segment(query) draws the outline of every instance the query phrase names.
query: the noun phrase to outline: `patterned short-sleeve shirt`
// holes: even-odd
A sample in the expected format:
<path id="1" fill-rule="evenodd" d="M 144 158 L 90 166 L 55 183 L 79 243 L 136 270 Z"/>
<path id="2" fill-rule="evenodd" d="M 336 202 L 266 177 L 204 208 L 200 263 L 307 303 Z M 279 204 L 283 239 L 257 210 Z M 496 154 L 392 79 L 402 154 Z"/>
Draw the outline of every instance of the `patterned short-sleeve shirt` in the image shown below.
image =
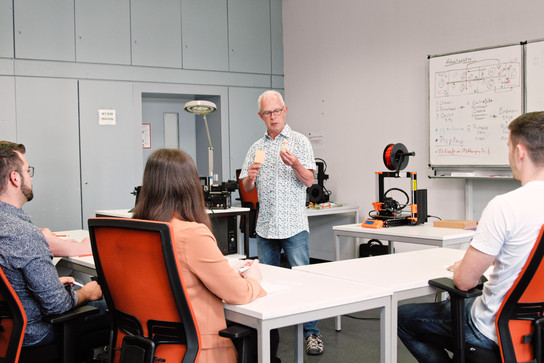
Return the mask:
<path id="1" fill-rule="evenodd" d="M 297 177 L 292 167 L 284 164 L 279 155 L 285 140 L 287 140 L 287 149 L 295 155 L 304 167 L 315 171 L 316 167 L 314 156 L 310 141 L 303 135 L 294 131 L 286 124 L 281 133 L 273 140 L 267 133 L 250 147 L 245 159 L 240 176 L 241 180 L 248 176 L 248 168 L 254 161 L 255 153 L 258 149 L 265 151 L 265 157 L 258 176 L 255 181 L 258 193 L 259 205 L 259 212 L 256 229 L 256 233 L 263 238 L 276 239 L 289 238 L 304 230 L 309 231 L 306 209 L 306 187 Z"/>
<path id="2" fill-rule="evenodd" d="M 55 267 L 52 262 L 52 257 L 49 247 L 42 232 L 30 222 L 30 216 L 20 209 L 8 203 L 0 202 L 0 265 L 22 304 L 27 316 L 27 324 L 23 346 L 34 345 L 41 340 L 54 328 L 43 320 L 44 316 L 59 314 L 67 311 L 76 305 L 78 301 L 78 296 L 71 288 L 69 292 L 61 283 Z"/>

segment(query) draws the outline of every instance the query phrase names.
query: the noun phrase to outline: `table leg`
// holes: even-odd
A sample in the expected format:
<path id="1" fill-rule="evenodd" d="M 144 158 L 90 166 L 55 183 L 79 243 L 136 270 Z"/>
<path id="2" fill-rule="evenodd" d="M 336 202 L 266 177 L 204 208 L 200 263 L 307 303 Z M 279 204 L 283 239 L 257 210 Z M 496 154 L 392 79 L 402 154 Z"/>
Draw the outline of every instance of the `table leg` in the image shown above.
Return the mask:
<path id="1" fill-rule="evenodd" d="M 397 337 L 396 330 L 397 313 L 396 304 L 392 303 L 382 308 L 380 312 L 380 329 L 381 333 L 380 346 L 380 359 L 381 363 L 391 363 L 396 362 L 397 355 L 396 348 Z"/>
<path id="2" fill-rule="evenodd" d="M 340 235 L 337 234 L 337 232 L 334 232 L 334 261 L 338 261 L 340 256 Z"/>
<path id="3" fill-rule="evenodd" d="M 335 232 L 334 233 L 334 244 L 335 242 L 334 249 L 334 261 L 338 261 L 340 256 L 340 235 Z M 341 329 L 341 316 L 337 316 L 335 319 L 335 327 L 336 331 L 340 331 Z"/>
<path id="4" fill-rule="evenodd" d="M 302 363 L 303 362 L 304 352 L 304 345 L 303 324 L 298 324 L 294 326 L 294 361 Z"/>
<path id="5" fill-rule="evenodd" d="M 259 363 L 270 363 L 270 329 L 266 329 L 261 324 L 257 329 L 258 353 L 258 359 Z"/>
<path id="6" fill-rule="evenodd" d="M 342 331 L 341 330 L 341 316 L 336 316 L 335 319 L 335 330 L 338 332 Z"/>
<path id="7" fill-rule="evenodd" d="M 249 212 L 248 212 L 246 213 L 245 214 L 245 218 L 246 224 L 245 222 L 244 241 L 244 253 L 246 257 L 247 258 L 252 257 L 248 254 L 250 253 L 249 248 L 249 230 L 250 232 L 249 224 L 250 226 L 249 219 Z"/>

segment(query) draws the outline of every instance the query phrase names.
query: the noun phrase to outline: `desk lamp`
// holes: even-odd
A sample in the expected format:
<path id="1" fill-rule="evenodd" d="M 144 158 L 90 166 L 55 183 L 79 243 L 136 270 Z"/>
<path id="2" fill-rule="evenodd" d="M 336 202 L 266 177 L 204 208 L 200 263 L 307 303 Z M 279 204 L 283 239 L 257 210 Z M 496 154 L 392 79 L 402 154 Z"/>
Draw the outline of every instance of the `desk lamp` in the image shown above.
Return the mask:
<path id="1" fill-rule="evenodd" d="M 215 103 L 209 101 L 199 100 L 194 100 L 186 103 L 184 107 L 185 111 L 198 115 L 198 114 L 203 115 L 209 144 L 208 151 L 209 166 L 208 185 L 210 189 L 213 184 L 213 148 L 209 131 L 206 115 L 216 111 L 217 107 Z"/>

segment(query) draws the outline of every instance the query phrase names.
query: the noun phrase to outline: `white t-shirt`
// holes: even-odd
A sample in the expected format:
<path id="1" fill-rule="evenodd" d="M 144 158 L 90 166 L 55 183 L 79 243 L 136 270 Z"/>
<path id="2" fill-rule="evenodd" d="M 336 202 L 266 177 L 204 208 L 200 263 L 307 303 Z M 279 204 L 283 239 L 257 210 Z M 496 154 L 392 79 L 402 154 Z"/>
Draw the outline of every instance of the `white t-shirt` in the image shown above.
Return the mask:
<path id="1" fill-rule="evenodd" d="M 506 293 L 510 288 L 522 269 L 544 223 L 544 181 L 534 181 L 506 194 L 500 195 L 492 199 L 483 211 L 476 233 L 471 243 L 472 247 L 482 252 L 496 257 L 488 282 L 484 284 L 483 294 L 475 300 L 471 312 L 472 320 L 480 332 L 490 339 L 498 343 L 495 322 L 495 318 Z"/>

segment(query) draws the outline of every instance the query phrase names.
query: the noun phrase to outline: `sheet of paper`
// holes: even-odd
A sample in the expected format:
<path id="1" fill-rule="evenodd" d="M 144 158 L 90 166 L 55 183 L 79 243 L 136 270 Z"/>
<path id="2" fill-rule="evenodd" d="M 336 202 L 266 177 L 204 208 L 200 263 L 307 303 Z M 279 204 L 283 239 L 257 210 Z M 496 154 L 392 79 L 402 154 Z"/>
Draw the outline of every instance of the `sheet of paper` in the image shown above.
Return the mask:
<path id="1" fill-rule="evenodd" d="M 261 283 L 261 285 L 268 294 L 276 293 L 280 292 L 285 291 L 293 287 L 301 285 L 299 283 L 295 283 L 286 281 L 276 281 L 272 283 L 273 282 L 264 281 L 264 279 Z"/>

